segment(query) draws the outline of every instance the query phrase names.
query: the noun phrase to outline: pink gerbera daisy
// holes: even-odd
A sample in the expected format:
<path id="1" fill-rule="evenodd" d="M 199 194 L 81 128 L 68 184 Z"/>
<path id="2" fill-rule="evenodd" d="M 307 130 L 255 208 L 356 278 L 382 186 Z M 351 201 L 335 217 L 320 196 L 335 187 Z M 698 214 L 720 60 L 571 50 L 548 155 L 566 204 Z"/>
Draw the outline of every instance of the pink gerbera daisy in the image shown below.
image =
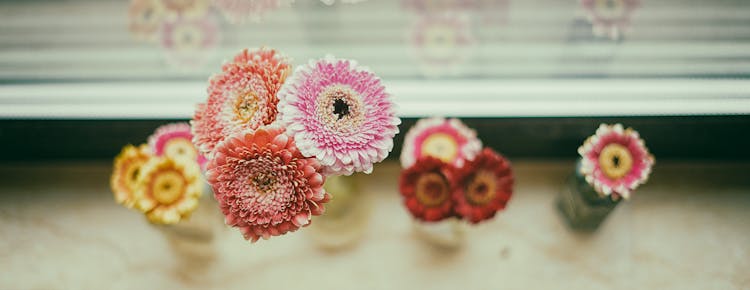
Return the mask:
<path id="1" fill-rule="evenodd" d="M 633 12 L 639 5 L 640 0 L 580 0 L 589 19 L 593 26 L 593 31 L 596 36 L 607 36 L 613 39 L 617 39 L 629 28 L 631 16 Z"/>
<path id="2" fill-rule="evenodd" d="M 193 137 L 189 123 L 173 123 L 158 127 L 155 131 L 148 139 L 148 143 L 151 150 L 155 156 L 166 156 L 170 158 L 179 158 L 196 161 L 202 169 L 206 161 L 205 157 L 199 153 L 197 149 L 192 142 Z"/>
<path id="3" fill-rule="evenodd" d="M 309 224 L 312 217 L 324 213 L 324 204 L 330 199 L 330 195 L 322 188 L 325 178 L 320 172 L 321 167 L 316 159 L 304 157 L 295 146 L 293 140 L 285 134 L 283 128 L 273 126 L 236 134 L 217 145 L 214 158 L 208 163 L 207 180 L 211 184 L 222 211 L 226 217 L 226 223 L 241 230 L 245 238 L 254 242 L 261 238 L 267 239 L 272 236 L 282 235 Z"/>
<path id="4" fill-rule="evenodd" d="M 606 196 L 612 196 L 614 200 L 620 197 L 628 199 L 632 191 L 642 184 L 646 182 L 655 161 L 637 132 L 631 128 L 624 129 L 621 124 L 611 125 L 601 124 L 594 135 L 588 138 L 578 150 L 582 157 L 581 161 L 580 172 L 599 194 Z"/>
<path id="5" fill-rule="evenodd" d="M 454 166 L 461 167 L 466 160 L 471 160 L 479 153 L 482 148 L 482 143 L 476 136 L 476 132 L 465 126 L 459 119 L 446 119 L 438 117 L 421 119 L 406 133 L 403 147 L 400 158 L 402 167 L 408 168 L 414 164 L 416 160 L 424 156 L 432 156 Z"/>
<path id="6" fill-rule="evenodd" d="M 326 169 L 326 174 L 342 174 L 349 175 L 355 172 L 371 173 L 374 164 L 386 158 L 393 146 L 392 138 L 397 134 L 400 120 L 395 114 L 394 104 L 377 76 L 366 68 L 358 67 L 355 61 L 335 58 L 329 56 L 324 59 L 313 61 L 296 69 L 295 73 L 279 94 L 279 109 L 281 122 L 288 126 L 287 132 L 294 137 L 297 145 L 304 156 L 317 158 Z"/>
<path id="7" fill-rule="evenodd" d="M 203 153 L 210 157 L 214 147 L 226 137 L 234 133 L 249 130 L 254 130 L 262 126 L 271 124 L 276 120 L 278 99 L 277 93 L 291 70 L 289 60 L 272 49 L 261 48 L 253 51 L 244 50 L 235 57 L 233 61 L 224 65 L 221 73 L 211 78 L 208 90 L 208 98 L 207 103 L 198 105 L 192 123 L 195 143 Z"/>

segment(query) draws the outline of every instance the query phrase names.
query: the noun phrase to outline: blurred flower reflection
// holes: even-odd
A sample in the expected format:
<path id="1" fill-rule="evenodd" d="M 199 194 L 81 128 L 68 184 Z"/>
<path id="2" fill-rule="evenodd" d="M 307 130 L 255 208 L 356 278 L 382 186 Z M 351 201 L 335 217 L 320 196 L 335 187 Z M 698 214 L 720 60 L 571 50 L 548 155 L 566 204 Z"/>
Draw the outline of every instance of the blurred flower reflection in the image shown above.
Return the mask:
<path id="1" fill-rule="evenodd" d="M 425 76 L 434 77 L 449 75 L 457 75 L 462 74 L 462 66 L 470 58 L 473 46 L 475 43 L 466 15 L 459 15 L 451 13 L 435 14 L 420 15 L 413 28 L 411 38 L 411 43 L 413 46 L 422 72 Z"/>
<path id="2" fill-rule="evenodd" d="M 614 40 L 618 40 L 630 29 L 630 20 L 633 13 L 639 5 L 639 0 L 581 0 L 581 4 L 584 9 L 587 16 L 593 27 L 593 32 L 595 36 L 602 37 L 606 36 Z"/>
<path id="3" fill-rule="evenodd" d="M 508 0 L 403 0 L 401 5 L 405 8 L 414 12 L 415 22 L 409 34 L 409 43 L 413 48 L 423 76 L 432 77 L 457 76 L 465 74 L 476 49 L 480 36 L 487 36 L 485 31 L 492 31 L 486 26 L 503 26 L 507 23 Z M 474 30 L 474 24 L 484 29 Z"/>
<path id="4" fill-rule="evenodd" d="M 212 56 L 218 45 L 221 34 L 217 21 L 209 8 L 208 0 L 131 0 L 129 14 L 129 28 L 132 36 L 138 41 L 157 42 L 164 52 L 165 58 L 171 66 L 182 69 L 194 69 L 199 68 Z"/>
<path id="5" fill-rule="evenodd" d="M 164 50 L 167 61 L 175 67 L 186 68 L 192 68 L 201 67 L 213 54 L 219 42 L 220 32 L 217 21 L 212 14 L 204 14 L 202 18 L 197 18 L 193 19 L 180 17 L 173 21 L 168 21 L 163 24 L 161 31 L 160 45 Z"/>
<path id="6" fill-rule="evenodd" d="M 289 5 L 291 0 L 212 0 L 212 3 L 216 9 L 220 11 L 229 23 L 242 23 L 248 21 L 260 21 L 266 13 Z"/>
<path id="7" fill-rule="evenodd" d="M 128 16 L 129 18 L 129 29 L 132 35 L 136 40 L 143 41 L 155 41 L 157 33 L 164 19 L 164 7 L 160 0 L 131 0 Z"/>

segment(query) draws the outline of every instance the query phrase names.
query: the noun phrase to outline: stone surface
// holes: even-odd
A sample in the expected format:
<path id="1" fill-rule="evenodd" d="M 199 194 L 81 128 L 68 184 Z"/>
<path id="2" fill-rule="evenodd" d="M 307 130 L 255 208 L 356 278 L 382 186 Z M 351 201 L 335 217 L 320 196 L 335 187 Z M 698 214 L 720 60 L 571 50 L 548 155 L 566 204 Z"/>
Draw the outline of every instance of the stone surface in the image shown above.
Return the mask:
<path id="1" fill-rule="evenodd" d="M 450 251 L 427 244 L 414 233 L 411 219 L 402 207 L 396 184 L 399 168 L 395 162 L 377 166 L 374 174 L 362 179 L 363 194 L 371 194 L 372 214 L 362 240 L 352 247 L 335 251 L 319 249 L 305 230 L 253 244 L 247 243 L 235 229 L 225 229 L 217 219 L 214 244 L 216 252 L 208 261 L 176 249 L 166 232 L 149 225 L 143 216 L 116 205 L 108 188 L 110 164 L 100 163 L 0 165 L 0 289 L 291 289 L 298 287 L 317 289 L 739 289 L 750 289 L 750 193 L 749 164 L 659 163 L 650 181 L 636 192 L 632 200 L 619 205 L 595 233 L 570 232 L 554 207 L 555 196 L 573 167 L 573 162 L 549 162 L 519 161 L 514 164 L 517 178 L 516 192 L 507 209 L 490 222 L 466 229 L 466 241 L 459 250 Z M 201 246 L 189 251 L 206 251 Z"/>

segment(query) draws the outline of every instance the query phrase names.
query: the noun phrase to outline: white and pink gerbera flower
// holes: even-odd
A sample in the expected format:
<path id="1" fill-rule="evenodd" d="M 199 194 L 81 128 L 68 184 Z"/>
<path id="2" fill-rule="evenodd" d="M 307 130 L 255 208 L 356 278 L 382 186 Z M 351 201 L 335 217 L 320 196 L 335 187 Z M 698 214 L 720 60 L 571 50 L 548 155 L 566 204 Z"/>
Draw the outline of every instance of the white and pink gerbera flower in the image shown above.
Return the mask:
<path id="1" fill-rule="evenodd" d="M 203 168 L 206 162 L 206 158 L 198 152 L 197 148 L 193 145 L 192 141 L 193 137 L 189 123 L 173 123 L 160 126 L 148 139 L 148 144 L 151 151 L 156 156 L 166 156 L 170 158 L 182 158 L 195 161 Z"/>
<path id="2" fill-rule="evenodd" d="M 637 132 L 631 128 L 624 129 L 621 124 L 611 125 L 601 124 L 594 135 L 588 138 L 578 150 L 579 154 L 582 156 L 580 172 L 599 194 L 606 196 L 612 196 L 614 200 L 620 197 L 628 199 L 633 191 L 641 184 L 646 182 L 655 161 Z"/>
<path id="3" fill-rule="evenodd" d="M 284 134 L 284 128 L 269 126 L 257 130 L 236 134 L 219 144 L 216 149 L 215 156 L 208 164 L 207 179 L 214 189 L 215 196 L 226 219 L 226 223 L 241 230 L 245 238 L 254 242 L 261 238 L 267 239 L 272 236 L 282 235 L 309 224 L 312 216 L 321 215 L 324 211 L 324 204 L 330 200 L 330 196 L 323 188 L 325 177 L 320 173 L 321 167 L 316 159 L 304 157 L 295 146 L 292 138 Z"/>
<path id="4" fill-rule="evenodd" d="M 207 103 L 198 105 L 192 123 L 194 142 L 203 153 L 210 158 L 215 146 L 225 138 L 235 133 L 255 129 L 273 123 L 277 117 L 277 94 L 289 73 L 291 68 L 289 60 L 272 49 L 261 48 L 257 50 L 249 51 L 245 49 L 230 62 L 224 65 L 221 73 L 212 77 L 209 86 Z"/>
<path id="5" fill-rule="evenodd" d="M 325 168 L 328 175 L 339 174 L 349 175 L 355 172 L 371 173 L 374 164 L 385 159 L 393 147 L 393 138 L 398 132 L 399 119 L 395 114 L 395 109 L 390 97 L 378 77 L 366 68 L 358 67 L 355 61 L 328 57 L 317 61 L 310 61 L 307 65 L 298 67 L 292 77 L 279 94 L 279 110 L 281 123 L 287 126 L 287 133 L 294 137 L 297 145 L 304 156 L 317 158 Z"/>
<path id="6" fill-rule="evenodd" d="M 467 160 L 471 160 L 482 150 L 482 143 L 477 137 L 475 131 L 469 128 L 457 119 L 447 119 L 439 117 L 420 119 L 406 134 L 403 147 L 400 158 L 401 162 L 403 168 L 408 168 L 414 164 L 420 157 L 427 156 L 435 157 L 447 163 L 457 167 L 462 167 Z"/>

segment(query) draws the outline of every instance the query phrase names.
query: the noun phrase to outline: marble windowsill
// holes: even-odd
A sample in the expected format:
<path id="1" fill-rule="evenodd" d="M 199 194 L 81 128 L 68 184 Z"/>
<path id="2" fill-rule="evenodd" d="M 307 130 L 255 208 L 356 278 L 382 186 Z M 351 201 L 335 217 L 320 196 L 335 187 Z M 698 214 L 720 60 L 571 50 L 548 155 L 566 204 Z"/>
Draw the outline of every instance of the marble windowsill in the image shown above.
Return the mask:
<path id="1" fill-rule="evenodd" d="M 185 270 L 186 265 L 194 265 L 174 254 L 161 231 L 147 224 L 143 217 L 114 203 L 108 187 L 110 163 L 20 165 L 0 165 L 0 289 L 173 289 L 177 288 L 276 289 L 308 288 L 317 289 L 731 289 L 750 289 L 750 193 L 749 164 L 658 163 L 650 182 L 638 191 L 633 200 L 618 207 L 597 232 L 590 234 L 575 233 L 568 230 L 553 206 L 555 195 L 572 169 L 572 162 L 518 161 L 515 165 L 517 180 L 516 192 L 508 208 L 492 221 L 469 229 L 467 243 L 459 251 L 449 252 L 426 245 L 413 234 L 410 218 L 401 205 L 396 186 L 399 167 L 394 162 L 377 167 L 373 175 L 363 180 L 363 192 L 371 196 L 373 210 L 362 241 L 353 247 L 336 251 L 322 251 L 311 241 L 308 229 L 254 244 L 247 243 L 238 232 L 217 224 L 216 255 L 214 261 L 201 269 Z"/>

